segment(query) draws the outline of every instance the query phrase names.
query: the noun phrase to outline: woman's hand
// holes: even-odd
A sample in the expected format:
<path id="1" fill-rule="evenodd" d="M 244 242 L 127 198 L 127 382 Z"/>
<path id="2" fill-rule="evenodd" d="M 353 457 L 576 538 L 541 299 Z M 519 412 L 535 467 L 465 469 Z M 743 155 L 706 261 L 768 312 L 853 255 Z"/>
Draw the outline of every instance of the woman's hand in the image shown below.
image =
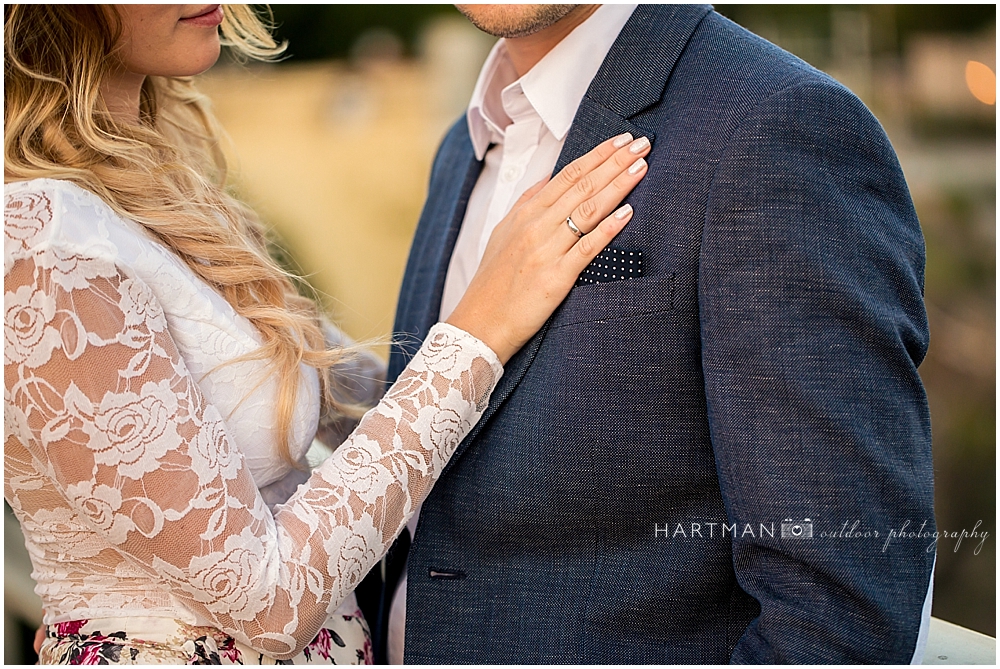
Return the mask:
<path id="1" fill-rule="evenodd" d="M 463 298 L 446 321 L 470 333 L 491 347 L 504 364 L 536 333 L 566 296 L 579 275 L 632 217 L 632 208 L 626 204 L 610 216 L 612 210 L 638 183 L 648 170 L 644 157 L 651 146 L 645 137 L 635 140 L 627 133 L 603 143 L 566 167 L 550 181 L 537 184 L 526 192 L 493 232 L 478 270 Z M 579 237 L 567 222 L 568 216 L 583 235 Z"/>

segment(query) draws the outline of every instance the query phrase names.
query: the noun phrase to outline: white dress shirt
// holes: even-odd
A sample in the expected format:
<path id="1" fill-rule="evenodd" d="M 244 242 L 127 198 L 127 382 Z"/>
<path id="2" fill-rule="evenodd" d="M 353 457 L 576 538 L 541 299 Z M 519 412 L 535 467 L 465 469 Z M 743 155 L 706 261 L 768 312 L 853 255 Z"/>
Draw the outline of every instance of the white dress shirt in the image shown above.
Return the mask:
<path id="1" fill-rule="evenodd" d="M 443 291 L 440 319 L 445 320 L 458 304 L 477 270 L 492 232 L 525 191 L 552 173 L 580 103 L 612 45 L 637 5 L 603 5 L 561 41 L 525 75 L 519 78 L 509 57 L 505 40 L 498 41 L 483 66 L 469 105 L 467 115 L 470 136 L 477 159 L 486 161 L 472 193 L 450 262 Z M 388 633 L 388 658 L 390 665 L 403 662 L 407 581 L 404 572 L 391 606 Z M 415 534 L 419 512 L 407 524 L 411 535 Z"/>

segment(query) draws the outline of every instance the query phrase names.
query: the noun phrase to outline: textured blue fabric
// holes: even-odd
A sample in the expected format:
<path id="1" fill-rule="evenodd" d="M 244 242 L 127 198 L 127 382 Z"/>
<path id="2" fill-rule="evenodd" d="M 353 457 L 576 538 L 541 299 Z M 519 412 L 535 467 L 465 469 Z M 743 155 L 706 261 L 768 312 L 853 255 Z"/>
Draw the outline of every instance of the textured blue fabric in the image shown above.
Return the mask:
<path id="1" fill-rule="evenodd" d="M 907 523 L 934 531 L 929 413 L 917 371 L 929 337 L 922 299 L 924 243 L 898 161 L 880 125 L 856 97 L 825 75 L 702 6 L 639 6 L 590 86 L 567 139 L 559 167 L 624 129 L 654 138 L 648 176 L 628 199 L 637 214 L 613 245 L 643 251 L 644 277 L 576 287 L 539 334 L 511 361 L 482 421 L 463 443 L 425 504 L 408 558 L 407 663 L 683 663 L 908 662 L 913 653 L 933 559 L 926 538 L 896 539 L 883 551 L 884 534 Z M 390 378 L 398 374 L 438 314 L 445 273 L 469 195 L 479 172 L 463 118 L 447 134 L 434 165 L 428 198 L 408 261 L 395 329 L 407 341 L 391 351 Z M 813 538 L 782 538 L 779 525 L 787 518 L 812 521 Z M 821 537 L 848 522 L 881 538 Z M 722 524 L 738 526 L 737 535 L 720 536 Z M 759 526 L 778 526 L 772 537 Z"/>

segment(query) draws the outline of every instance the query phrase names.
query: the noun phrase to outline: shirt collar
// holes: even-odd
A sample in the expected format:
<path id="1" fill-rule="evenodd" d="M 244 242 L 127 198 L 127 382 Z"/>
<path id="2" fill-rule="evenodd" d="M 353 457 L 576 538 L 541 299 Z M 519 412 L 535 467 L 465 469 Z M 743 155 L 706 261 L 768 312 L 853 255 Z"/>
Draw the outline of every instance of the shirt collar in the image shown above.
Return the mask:
<path id="1" fill-rule="evenodd" d="M 483 66 L 468 108 L 467 118 L 470 135 L 477 158 L 482 160 L 491 142 L 502 140 L 505 128 L 510 123 L 501 101 L 502 91 L 518 85 L 551 134 L 560 141 L 565 138 L 581 101 L 615 40 L 637 6 L 631 5 L 603 5 L 561 41 L 518 81 L 503 39 L 497 42 Z"/>

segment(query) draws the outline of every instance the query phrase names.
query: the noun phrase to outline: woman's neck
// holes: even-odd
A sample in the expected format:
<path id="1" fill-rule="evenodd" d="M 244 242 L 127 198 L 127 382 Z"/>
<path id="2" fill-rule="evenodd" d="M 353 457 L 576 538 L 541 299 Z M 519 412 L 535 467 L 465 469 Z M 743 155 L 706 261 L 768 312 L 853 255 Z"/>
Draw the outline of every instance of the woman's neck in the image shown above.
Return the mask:
<path id="1" fill-rule="evenodd" d="M 116 121 L 127 124 L 139 124 L 141 90 L 146 76 L 126 71 L 118 71 L 108 76 L 101 84 L 101 91 L 106 107 Z"/>

